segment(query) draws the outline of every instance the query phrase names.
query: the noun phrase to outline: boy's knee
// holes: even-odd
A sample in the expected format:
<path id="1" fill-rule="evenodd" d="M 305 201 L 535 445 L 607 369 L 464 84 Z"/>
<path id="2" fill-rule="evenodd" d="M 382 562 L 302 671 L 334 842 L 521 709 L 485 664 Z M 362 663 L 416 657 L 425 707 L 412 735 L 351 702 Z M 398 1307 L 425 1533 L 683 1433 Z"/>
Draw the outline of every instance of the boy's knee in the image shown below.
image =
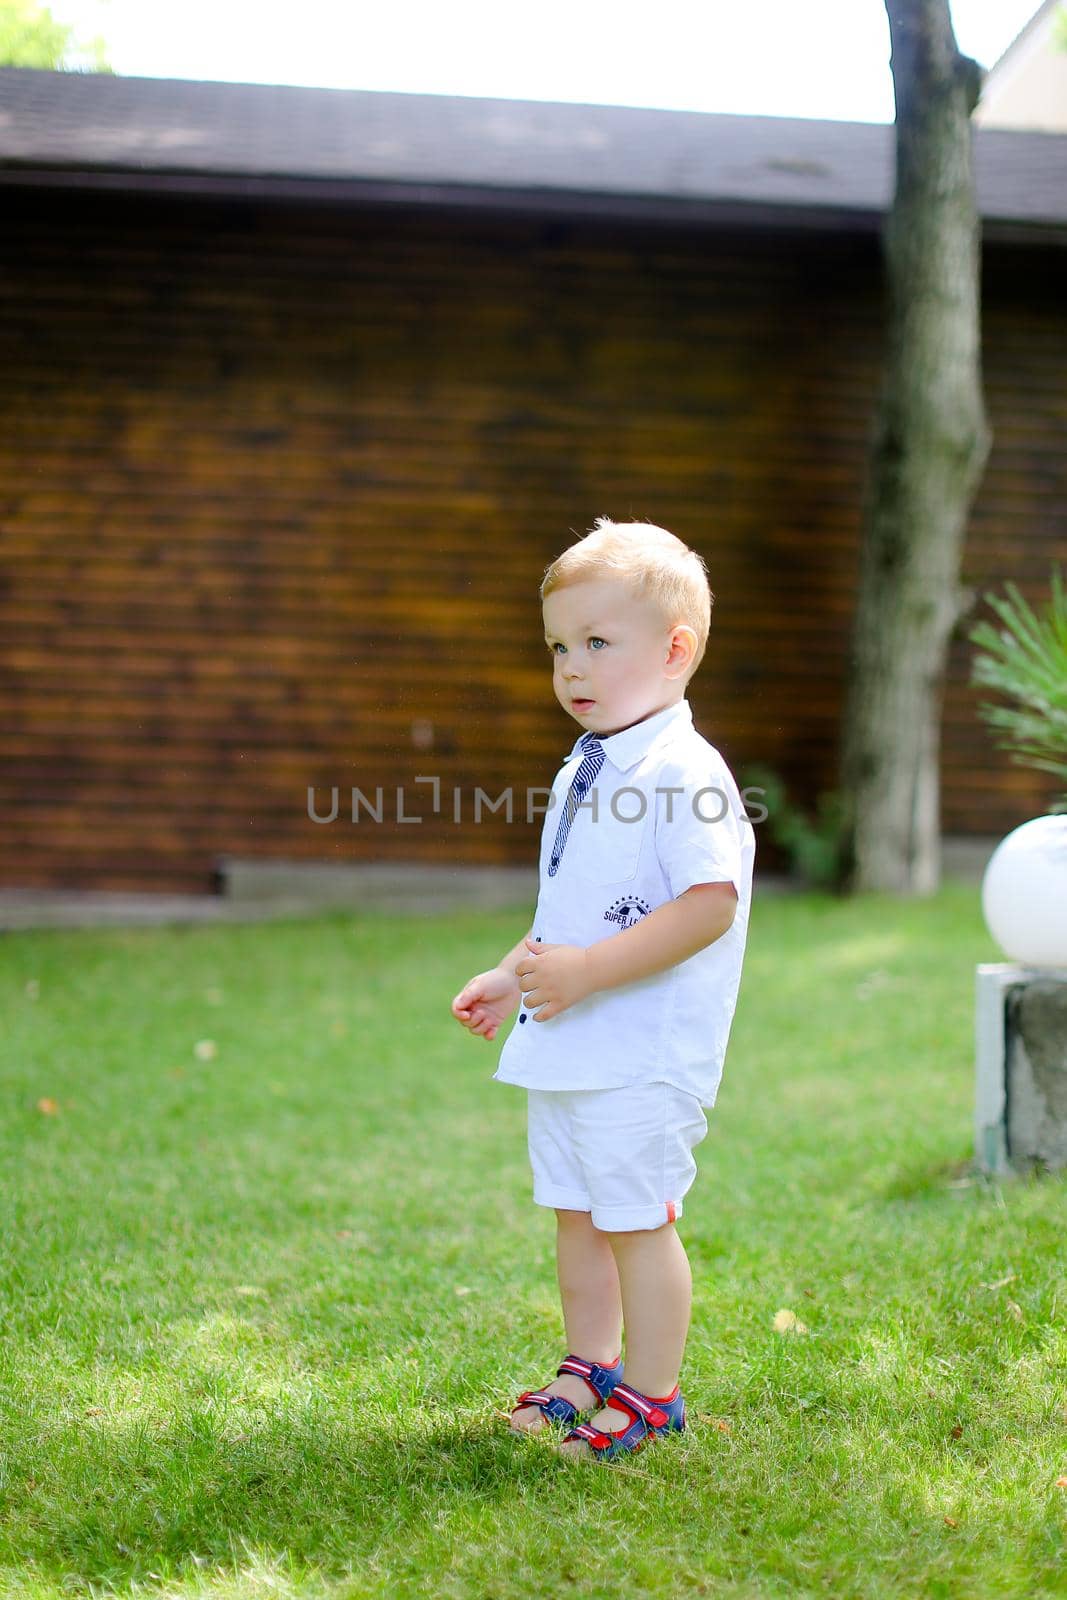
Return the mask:
<path id="1" fill-rule="evenodd" d="M 555 1210 L 558 1222 L 563 1226 L 576 1227 L 592 1227 L 590 1211 L 567 1209 L 556 1207 Z"/>

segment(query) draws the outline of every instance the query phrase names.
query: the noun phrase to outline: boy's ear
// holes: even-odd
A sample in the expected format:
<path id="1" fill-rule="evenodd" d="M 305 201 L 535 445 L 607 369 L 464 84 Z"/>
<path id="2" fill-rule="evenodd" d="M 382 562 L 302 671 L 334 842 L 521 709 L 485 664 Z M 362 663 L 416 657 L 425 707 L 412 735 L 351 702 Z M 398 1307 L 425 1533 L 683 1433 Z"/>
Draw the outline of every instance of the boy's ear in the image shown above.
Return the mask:
<path id="1" fill-rule="evenodd" d="M 683 676 L 691 666 L 697 650 L 697 638 L 694 630 L 686 624 L 679 624 L 672 630 L 668 644 L 668 651 L 666 660 L 667 676 L 672 679 Z"/>

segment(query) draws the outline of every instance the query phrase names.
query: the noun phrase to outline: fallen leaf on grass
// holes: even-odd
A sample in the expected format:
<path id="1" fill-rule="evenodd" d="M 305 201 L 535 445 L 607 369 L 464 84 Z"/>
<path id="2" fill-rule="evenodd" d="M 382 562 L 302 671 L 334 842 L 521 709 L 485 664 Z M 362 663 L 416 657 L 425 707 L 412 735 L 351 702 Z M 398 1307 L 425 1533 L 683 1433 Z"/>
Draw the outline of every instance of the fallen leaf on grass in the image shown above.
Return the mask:
<path id="1" fill-rule="evenodd" d="M 51 1098 L 43 1097 L 37 1101 L 37 1110 L 44 1115 L 56 1115 L 59 1110 L 58 1102 Z"/>
<path id="2" fill-rule="evenodd" d="M 857 998 L 865 1000 L 893 982 L 891 975 L 883 969 L 876 969 L 867 974 L 865 978 L 857 985 L 855 991 Z"/>
<path id="3" fill-rule="evenodd" d="M 213 1060 L 217 1054 L 217 1046 L 214 1040 L 208 1039 L 203 1039 L 196 1042 L 194 1049 L 195 1056 L 200 1060 Z"/>
<path id="4" fill-rule="evenodd" d="M 946 1526 L 953 1528 L 958 1527 L 958 1520 L 946 1515 L 943 1520 Z"/>
<path id="5" fill-rule="evenodd" d="M 467 1286 L 454 1286 L 454 1293 L 458 1296 L 464 1296 L 473 1292 L 472 1288 Z"/>
<path id="6" fill-rule="evenodd" d="M 957 1424 L 952 1428 L 951 1433 L 952 1438 L 957 1440 L 962 1437 L 963 1429 L 961 1425 Z"/>
<path id="7" fill-rule="evenodd" d="M 1011 1273 L 1006 1276 L 994 1282 L 989 1283 L 981 1282 L 979 1287 L 992 1291 L 999 1289 L 1014 1281 L 1018 1275 L 1014 1273 Z"/>
<path id="8" fill-rule="evenodd" d="M 790 1333 L 803 1334 L 809 1331 L 807 1327 L 796 1315 L 793 1311 L 784 1308 L 777 1311 L 773 1320 L 773 1329 L 780 1334 Z"/>
<path id="9" fill-rule="evenodd" d="M 1021 1307 L 1015 1301 L 1009 1300 L 1007 1303 L 1007 1308 L 1009 1312 L 1016 1321 L 1022 1322 L 1024 1319 L 1024 1314 Z"/>
<path id="10" fill-rule="evenodd" d="M 1055 1487 L 1063 1489 L 1067 1489 L 1067 1475 L 1061 1475 L 1055 1482 Z"/>

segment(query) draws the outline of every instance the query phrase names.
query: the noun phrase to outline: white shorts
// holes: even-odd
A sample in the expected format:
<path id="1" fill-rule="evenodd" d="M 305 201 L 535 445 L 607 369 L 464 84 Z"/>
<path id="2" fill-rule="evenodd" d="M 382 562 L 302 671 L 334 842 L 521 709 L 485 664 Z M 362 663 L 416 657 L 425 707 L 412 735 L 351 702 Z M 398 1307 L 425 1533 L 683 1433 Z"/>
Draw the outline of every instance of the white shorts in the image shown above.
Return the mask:
<path id="1" fill-rule="evenodd" d="M 593 1225 L 606 1232 L 655 1229 L 682 1216 L 682 1199 L 698 1171 L 691 1151 L 707 1134 L 707 1119 L 697 1097 L 662 1082 L 602 1090 L 528 1090 L 528 1148 L 534 1178 L 533 1198 L 541 1206 L 590 1212 Z"/>

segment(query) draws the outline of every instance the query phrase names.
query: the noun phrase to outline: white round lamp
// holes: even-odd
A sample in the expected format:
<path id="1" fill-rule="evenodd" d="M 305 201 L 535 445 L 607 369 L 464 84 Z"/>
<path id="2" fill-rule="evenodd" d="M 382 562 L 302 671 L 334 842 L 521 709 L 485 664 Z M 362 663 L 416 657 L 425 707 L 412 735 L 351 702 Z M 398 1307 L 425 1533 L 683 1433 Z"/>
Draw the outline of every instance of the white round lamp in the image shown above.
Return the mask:
<path id="1" fill-rule="evenodd" d="M 1067 970 L 1067 815 L 1038 817 L 1018 827 L 1001 841 L 988 863 L 982 883 L 982 907 L 988 929 L 1009 959 L 1023 966 Z"/>

